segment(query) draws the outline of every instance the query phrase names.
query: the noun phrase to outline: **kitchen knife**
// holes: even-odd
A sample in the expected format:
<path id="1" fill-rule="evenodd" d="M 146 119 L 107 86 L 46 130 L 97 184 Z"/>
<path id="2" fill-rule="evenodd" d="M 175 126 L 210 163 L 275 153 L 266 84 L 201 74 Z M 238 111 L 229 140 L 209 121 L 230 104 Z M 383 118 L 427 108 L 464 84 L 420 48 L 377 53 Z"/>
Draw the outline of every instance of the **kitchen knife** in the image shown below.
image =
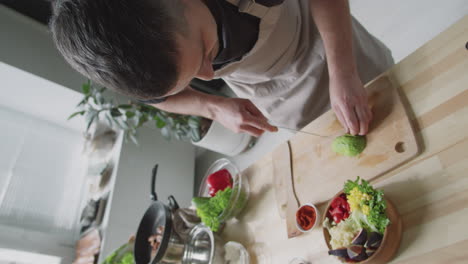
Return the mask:
<path id="1" fill-rule="evenodd" d="M 281 129 L 289 130 L 295 132 L 306 134 L 318 137 L 327 138 L 330 136 L 326 136 L 314 133 L 294 129 L 285 127 L 274 125 L 277 127 Z"/>

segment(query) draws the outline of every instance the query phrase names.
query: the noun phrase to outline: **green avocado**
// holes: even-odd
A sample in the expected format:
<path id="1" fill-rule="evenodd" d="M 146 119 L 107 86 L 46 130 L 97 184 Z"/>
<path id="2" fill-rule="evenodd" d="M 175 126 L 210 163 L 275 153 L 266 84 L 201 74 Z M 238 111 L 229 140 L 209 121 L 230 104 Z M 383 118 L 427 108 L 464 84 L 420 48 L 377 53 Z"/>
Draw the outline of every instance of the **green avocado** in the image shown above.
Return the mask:
<path id="1" fill-rule="evenodd" d="M 341 155 L 353 157 L 359 155 L 366 147 L 366 137 L 364 136 L 353 136 L 348 134 L 335 138 L 332 144 L 332 150 L 337 153 Z"/>

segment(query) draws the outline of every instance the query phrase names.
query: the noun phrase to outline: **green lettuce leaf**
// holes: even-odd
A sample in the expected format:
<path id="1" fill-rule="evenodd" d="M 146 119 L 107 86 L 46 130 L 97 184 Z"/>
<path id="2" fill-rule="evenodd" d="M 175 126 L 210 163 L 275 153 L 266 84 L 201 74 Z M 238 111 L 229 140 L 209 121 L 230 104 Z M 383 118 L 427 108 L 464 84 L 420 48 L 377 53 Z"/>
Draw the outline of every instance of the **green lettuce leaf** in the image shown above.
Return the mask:
<path id="1" fill-rule="evenodd" d="M 202 222 L 207 226 L 214 232 L 218 231 L 221 224 L 220 222 L 219 215 L 229 206 L 230 198 L 233 190 L 229 187 L 222 191 L 218 191 L 215 196 L 210 198 L 206 197 L 196 197 L 192 199 L 192 201 L 196 207 L 196 211 L 197 215 L 201 218 Z"/>
<path id="2" fill-rule="evenodd" d="M 369 182 L 359 177 L 354 181 L 348 180 L 344 186 L 344 191 L 348 196 L 353 188 L 358 188 L 358 190 L 371 196 L 373 198 L 369 201 L 364 201 L 364 204 L 369 206 L 370 212 L 368 216 L 365 215 L 361 212 L 357 212 L 356 216 L 353 216 L 354 212 L 351 213 L 351 217 L 354 217 L 363 222 L 363 225 L 367 227 L 369 230 L 383 234 L 386 228 L 390 223 L 390 221 L 385 213 L 387 206 L 384 198 L 384 194 L 382 190 L 375 190 Z"/>

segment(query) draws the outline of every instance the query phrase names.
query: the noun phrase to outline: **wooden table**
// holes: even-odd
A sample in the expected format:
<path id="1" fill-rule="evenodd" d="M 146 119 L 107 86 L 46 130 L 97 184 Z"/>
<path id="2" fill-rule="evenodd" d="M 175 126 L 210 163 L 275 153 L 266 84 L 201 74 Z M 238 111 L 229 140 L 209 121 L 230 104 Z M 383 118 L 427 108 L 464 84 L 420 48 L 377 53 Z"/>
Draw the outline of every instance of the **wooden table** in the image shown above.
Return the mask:
<path id="1" fill-rule="evenodd" d="M 409 111 L 422 151 L 416 159 L 372 181 L 375 186 L 384 190 L 386 195 L 395 203 L 402 217 L 404 229 L 400 249 L 392 263 L 468 263 L 468 82 L 468 30 L 468 15 L 429 42 L 385 73 L 393 82 L 399 86 L 409 106 Z M 250 181 L 251 195 L 247 207 L 240 216 L 238 220 L 234 219 L 228 223 L 222 235 L 224 239 L 237 241 L 245 245 L 251 255 L 251 263 L 275 263 L 286 264 L 295 257 L 301 257 L 312 263 L 339 263 L 337 259 L 328 256 L 321 228 L 293 239 L 287 239 L 285 220 L 280 218 L 277 207 L 272 183 L 273 179 L 272 159 L 270 153 L 243 172 Z M 320 205 L 319 209 L 322 213 L 325 205 Z M 310 186 L 311 190 L 320 187 Z"/>

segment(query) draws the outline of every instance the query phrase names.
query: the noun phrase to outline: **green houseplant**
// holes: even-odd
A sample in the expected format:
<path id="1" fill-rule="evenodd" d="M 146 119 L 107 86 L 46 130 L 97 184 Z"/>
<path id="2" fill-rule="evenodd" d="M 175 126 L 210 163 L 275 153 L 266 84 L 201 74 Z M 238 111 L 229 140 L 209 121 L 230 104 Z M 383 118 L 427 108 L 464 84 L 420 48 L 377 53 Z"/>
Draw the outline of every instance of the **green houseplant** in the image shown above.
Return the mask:
<path id="1" fill-rule="evenodd" d="M 84 96 L 82 100 L 77 106 L 77 112 L 73 113 L 68 119 L 78 116 L 84 116 L 86 123 L 86 131 L 87 133 L 93 124 L 105 119 L 110 127 L 122 130 L 127 141 L 130 140 L 137 144 L 137 129 L 147 123 L 153 123 L 161 132 L 164 137 L 169 140 L 172 139 L 196 142 L 200 141 L 202 134 L 202 123 L 203 118 L 196 116 L 192 116 L 169 113 L 141 103 L 131 101 L 126 104 L 118 104 L 115 100 L 105 98 L 106 87 L 97 87 L 89 81 L 83 85 L 82 89 Z"/>

